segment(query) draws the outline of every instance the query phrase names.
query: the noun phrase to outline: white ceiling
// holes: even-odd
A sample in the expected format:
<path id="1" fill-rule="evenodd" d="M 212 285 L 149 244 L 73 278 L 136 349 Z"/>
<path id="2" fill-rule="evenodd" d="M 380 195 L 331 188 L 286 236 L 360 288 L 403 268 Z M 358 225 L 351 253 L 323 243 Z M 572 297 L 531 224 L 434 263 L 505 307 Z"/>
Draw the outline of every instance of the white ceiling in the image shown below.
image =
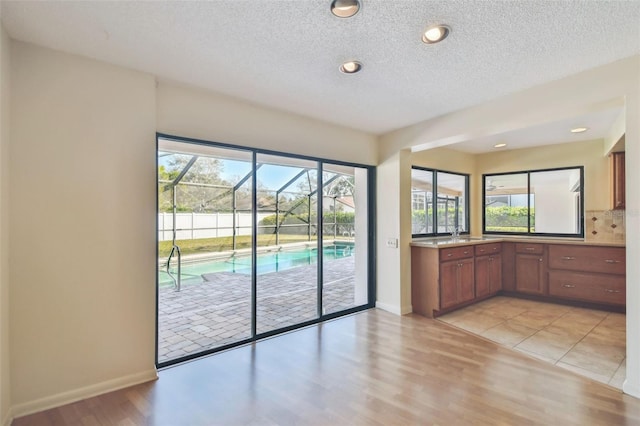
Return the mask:
<path id="1" fill-rule="evenodd" d="M 337 18 L 330 13 L 330 0 L 290 0 L 134 1 L 0 1 L 0 13 L 4 27 L 12 38 L 113 63 L 154 74 L 159 78 L 198 86 L 264 105 L 376 134 L 380 134 L 640 53 L 640 1 L 590 0 L 569 0 L 485 1 L 363 0 L 360 12 L 352 18 Z M 453 31 L 441 44 L 427 45 L 421 42 L 421 32 L 432 23 L 446 23 Z M 363 62 L 363 70 L 357 75 L 344 75 L 337 70 L 341 62 L 353 59 Z M 553 135 L 539 135 L 546 130 L 537 128 L 538 138 L 525 131 L 516 135 L 536 145 Z M 590 128 L 605 127 L 615 113 L 591 118 L 600 124 L 583 123 Z M 474 146 L 458 147 L 473 152 L 494 140 L 482 140 Z M 603 137 L 593 132 L 587 138 Z"/>

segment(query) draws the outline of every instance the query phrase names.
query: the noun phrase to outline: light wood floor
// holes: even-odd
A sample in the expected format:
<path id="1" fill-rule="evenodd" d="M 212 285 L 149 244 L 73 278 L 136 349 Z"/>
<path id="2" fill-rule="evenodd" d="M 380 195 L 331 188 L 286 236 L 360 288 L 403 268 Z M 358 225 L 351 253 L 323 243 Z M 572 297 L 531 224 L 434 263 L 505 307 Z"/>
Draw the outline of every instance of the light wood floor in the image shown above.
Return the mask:
<path id="1" fill-rule="evenodd" d="M 401 317 L 374 309 L 161 371 L 159 380 L 18 419 L 14 425 L 250 425 L 414 425 L 609 425 L 640 424 L 640 401 L 613 388 L 509 349 L 446 324 L 414 315 Z"/>

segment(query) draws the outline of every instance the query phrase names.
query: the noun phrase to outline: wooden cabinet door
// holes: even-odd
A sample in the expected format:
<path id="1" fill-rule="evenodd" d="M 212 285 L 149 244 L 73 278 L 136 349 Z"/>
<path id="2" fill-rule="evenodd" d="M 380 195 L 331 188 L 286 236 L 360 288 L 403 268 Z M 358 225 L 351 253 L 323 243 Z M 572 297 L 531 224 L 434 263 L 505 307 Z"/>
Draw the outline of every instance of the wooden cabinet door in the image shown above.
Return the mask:
<path id="1" fill-rule="evenodd" d="M 473 258 L 459 260 L 458 273 L 458 303 L 466 302 L 475 298 L 474 262 Z"/>
<path id="2" fill-rule="evenodd" d="M 497 255 L 481 256 L 475 258 L 475 297 L 481 297 L 496 293 L 502 289 L 502 256 L 498 253 Z"/>
<path id="3" fill-rule="evenodd" d="M 458 277 L 459 261 L 450 261 L 448 262 L 442 262 L 440 265 L 440 308 L 443 309 L 457 304 L 458 284 Z"/>
<path id="4" fill-rule="evenodd" d="M 498 255 L 489 256 L 489 264 L 488 268 L 489 272 L 489 291 L 492 295 L 503 289 L 502 288 L 502 257 L 499 253 Z"/>
<path id="5" fill-rule="evenodd" d="M 612 208 L 615 209 L 625 209 L 625 152 L 616 152 L 612 154 L 611 176 L 612 184 L 611 190 Z"/>
<path id="6" fill-rule="evenodd" d="M 480 256 L 475 258 L 475 289 L 476 297 L 482 297 L 487 295 L 491 293 L 491 273 L 490 256 Z"/>
<path id="7" fill-rule="evenodd" d="M 515 269 L 516 281 L 516 291 L 534 294 L 545 294 L 543 275 L 544 273 L 543 262 L 544 259 L 542 255 L 528 254 L 516 254 L 516 265 Z"/>

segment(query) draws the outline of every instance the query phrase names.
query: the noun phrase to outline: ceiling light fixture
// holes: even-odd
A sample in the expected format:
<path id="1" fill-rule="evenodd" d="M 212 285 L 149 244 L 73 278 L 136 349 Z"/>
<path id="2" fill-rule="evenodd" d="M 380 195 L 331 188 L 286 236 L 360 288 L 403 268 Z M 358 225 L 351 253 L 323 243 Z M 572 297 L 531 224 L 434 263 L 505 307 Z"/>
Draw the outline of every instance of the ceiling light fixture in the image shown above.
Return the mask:
<path id="1" fill-rule="evenodd" d="M 495 148 L 501 148 L 507 146 L 507 144 L 505 143 L 497 143 L 499 144 L 495 144 L 494 147 Z"/>
<path id="2" fill-rule="evenodd" d="M 336 16 L 342 18 L 346 18 L 354 16 L 358 12 L 360 8 L 360 2 L 357 0 L 333 0 L 331 4 L 331 12 Z"/>
<path id="3" fill-rule="evenodd" d="M 349 74 L 353 74 L 359 72 L 362 68 L 362 64 L 356 61 L 350 61 L 343 63 L 339 68 L 342 73 Z"/>
<path id="4" fill-rule="evenodd" d="M 432 25 L 426 29 L 422 36 L 422 41 L 427 44 L 434 44 L 439 42 L 443 40 L 448 36 L 450 32 L 450 28 L 445 25 Z"/>
<path id="5" fill-rule="evenodd" d="M 585 132 L 590 129 L 586 127 L 578 127 L 570 129 L 571 133 L 581 133 Z"/>

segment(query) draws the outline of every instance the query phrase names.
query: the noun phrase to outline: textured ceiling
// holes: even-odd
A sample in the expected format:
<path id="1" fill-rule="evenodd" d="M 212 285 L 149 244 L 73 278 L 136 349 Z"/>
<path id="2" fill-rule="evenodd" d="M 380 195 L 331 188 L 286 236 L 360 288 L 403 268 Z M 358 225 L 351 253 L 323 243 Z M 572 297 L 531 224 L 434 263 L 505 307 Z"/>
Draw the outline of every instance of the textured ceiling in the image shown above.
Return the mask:
<path id="1" fill-rule="evenodd" d="M 4 27 L 12 38 L 141 70 L 165 79 L 202 87 L 261 104 L 377 134 L 408 125 L 640 53 L 640 1 L 462 1 L 362 0 L 361 12 L 349 19 L 336 18 L 329 11 L 330 0 L 250 0 L 176 1 L 106 1 L 42 2 L 1 0 L 0 10 Z M 420 33 L 431 23 L 445 23 L 453 29 L 449 37 L 438 45 L 424 45 Z M 337 71 L 341 62 L 354 59 L 363 63 L 362 73 L 347 76 Z"/>

